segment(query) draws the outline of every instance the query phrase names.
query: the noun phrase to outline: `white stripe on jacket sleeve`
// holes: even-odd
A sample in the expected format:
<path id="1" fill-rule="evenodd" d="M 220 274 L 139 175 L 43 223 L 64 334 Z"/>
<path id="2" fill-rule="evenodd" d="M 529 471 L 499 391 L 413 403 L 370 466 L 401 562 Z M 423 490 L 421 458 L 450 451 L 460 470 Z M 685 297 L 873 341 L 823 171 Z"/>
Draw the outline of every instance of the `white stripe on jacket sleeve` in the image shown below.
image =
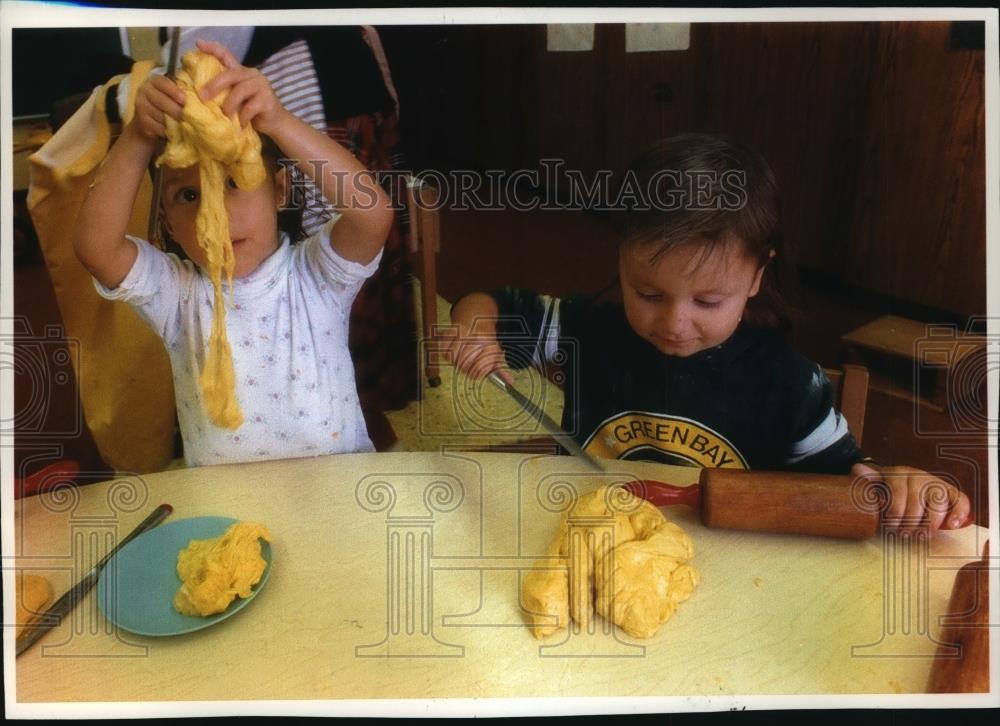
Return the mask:
<path id="1" fill-rule="evenodd" d="M 791 450 L 791 456 L 786 459 L 786 463 L 793 464 L 822 451 L 835 443 L 848 433 L 846 420 L 832 408 L 831 408 L 823 421 L 809 434 L 803 439 L 793 444 Z"/>
<path id="2" fill-rule="evenodd" d="M 543 362 L 540 358 L 540 353 L 546 362 L 551 361 L 555 358 L 558 350 L 559 334 L 559 308 L 560 300 L 543 294 L 541 298 L 544 308 L 542 327 L 539 332 L 539 336 L 532 363 L 539 368 Z"/>

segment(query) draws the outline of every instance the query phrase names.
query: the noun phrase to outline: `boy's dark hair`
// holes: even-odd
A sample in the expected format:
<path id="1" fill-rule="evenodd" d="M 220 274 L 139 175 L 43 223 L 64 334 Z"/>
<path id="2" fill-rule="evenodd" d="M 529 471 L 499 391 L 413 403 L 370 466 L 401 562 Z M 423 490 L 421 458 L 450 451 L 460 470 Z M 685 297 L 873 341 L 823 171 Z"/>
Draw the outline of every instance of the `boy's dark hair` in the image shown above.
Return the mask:
<path id="1" fill-rule="evenodd" d="M 305 237 L 302 223 L 304 204 L 299 186 L 292 183 L 291 176 L 292 172 L 291 163 L 283 160 L 283 155 L 275 143 L 266 135 L 260 133 L 262 158 L 266 169 L 274 175 L 284 163 L 288 175 L 287 196 L 277 214 L 277 224 L 279 231 L 287 233 L 291 243 L 299 241 Z M 158 236 L 164 251 L 173 253 L 182 259 L 188 258 L 181 246 L 172 239 L 164 223 L 164 213 L 160 210 Z M 155 165 L 152 161 L 149 168 L 150 176 L 154 175 Z"/>
<path id="2" fill-rule="evenodd" d="M 748 301 L 743 320 L 751 324 L 788 332 L 792 325 L 797 286 L 792 252 L 781 237 L 778 186 L 772 170 L 760 154 L 727 136 L 702 133 L 686 133 L 658 141 L 630 165 L 628 182 L 637 192 L 623 211 L 620 247 L 637 245 L 654 249 L 649 261 L 654 263 L 666 252 L 687 245 L 703 246 L 702 261 L 716 248 L 736 238 L 741 241 L 747 254 L 766 266 L 758 294 Z M 776 254 L 768 262 L 771 249 Z"/>

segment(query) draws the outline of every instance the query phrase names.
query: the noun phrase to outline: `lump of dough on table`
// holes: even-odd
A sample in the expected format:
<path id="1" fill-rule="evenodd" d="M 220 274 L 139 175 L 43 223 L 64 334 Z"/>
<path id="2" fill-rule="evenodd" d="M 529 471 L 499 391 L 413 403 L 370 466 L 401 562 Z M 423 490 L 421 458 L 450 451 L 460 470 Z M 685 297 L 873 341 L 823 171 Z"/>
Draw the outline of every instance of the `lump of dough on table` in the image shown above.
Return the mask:
<path id="1" fill-rule="evenodd" d="M 685 564 L 693 555 L 693 547 L 687 534 L 674 524 L 664 521 L 648 539 L 630 541 L 617 546 L 604 560 L 595 566 L 596 611 L 603 616 L 609 618 L 631 636 L 639 638 L 651 638 L 673 614 L 679 604 L 690 596 L 698 580 L 696 570 Z"/>
<path id="2" fill-rule="evenodd" d="M 542 638 L 567 627 L 571 618 L 583 628 L 589 627 L 594 606 L 593 597 L 593 563 L 596 555 L 602 557 L 611 546 L 606 527 L 599 530 L 581 525 L 588 520 L 609 520 L 609 510 L 606 500 L 607 486 L 581 497 L 561 520 L 558 533 L 549 548 L 549 563 L 538 562 L 533 570 L 526 575 L 522 583 L 522 603 L 530 621 L 536 638 Z M 614 517 L 615 541 L 626 541 L 634 538 L 634 533 L 627 517 Z M 560 558 L 566 563 L 553 569 L 552 558 Z"/>
<path id="3" fill-rule="evenodd" d="M 531 624 L 533 634 L 540 639 L 568 627 L 569 623 L 569 601 L 568 597 L 569 575 L 567 566 L 547 566 L 552 569 L 545 569 L 546 565 L 540 562 L 524 576 L 522 583 L 522 596 L 521 605 Z M 551 557 L 559 557 L 559 539 L 553 543 L 549 553 Z"/>
<path id="4" fill-rule="evenodd" d="M 208 273 L 214 288 L 213 322 L 200 381 L 206 410 L 213 422 L 220 427 L 236 429 L 244 420 L 235 393 L 235 374 L 225 326 L 225 308 L 221 284 L 224 271 L 231 289 L 235 261 L 229 231 L 225 200 L 226 178 L 231 177 L 239 188 L 249 190 L 259 187 L 267 176 L 262 159 L 260 138 L 250 124 L 241 128 L 237 116 L 224 116 L 221 106 L 229 92 L 225 92 L 203 102 L 198 94 L 204 85 L 224 70 L 220 61 L 211 54 L 194 50 L 184 54 L 182 69 L 177 73 L 176 84 L 186 94 L 181 121 L 165 116 L 167 144 L 163 153 L 155 162 L 174 168 L 184 168 L 199 164 L 201 199 L 196 219 L 196 232 L 199 245 L 205 250 Z"/>
<path id="5" fill-rule="evenodd" d="M 629 517 L 611 508 L 608 498 L 611 494 L 608 486 L 601 486 L 596 490 L 581 497 L 560 524 L 558 539 L 560 556 L 569 557 L 569 614 L 584 630 L 590 626 L 594 607 L 594 563 L 600 561 L 615 544 L 632 540 L 636 536 Z M 598 526 L 586 526 L 586 521 L 599 521 Z M 613 534 L 608 528 L 613 515 Z"/>
<path id="6" fill-rule="evenodd" d="M 173 603 L 175 609 L 183 615 L 206 616 L 224 611 L 236 597 L 246 598 L 250 595 L 252 586 L 259 582 L 266 567 L 266 562 L 261 555 L 260 538 L 271 542 L 271 536 L 265 525 L 249 522 L 237 522 L 230 526 L 222 536 L 211 539 L 190 541 L 188 547 L 178 554 L 177 573 L 183 583 L 175 595 Z"/>
<path id="7" fill-rule="evenodd" d="M 543 563 L 525 577 L 522 586 L 522 604 L 527 612 L 536 638 L 543 638 L 569 626 L 566 611 L 582 629 L 590 625 L 593 610 L 610 619 L 634 637 L 652 637 L 674 612 L 679 603 L 688 598 L 699 580 L 697 573 L 687 562 L 693 557 L 693 546 L 689 537 L 680 527 L 667 521 L 659 509 L 623 490 L 603 486 L 583 496 L 561 521 L 559 532 L 549 551 L 549 568 L 553 557 L 565 558 L 566 563 L 561 569 L 542 569 Z"/>

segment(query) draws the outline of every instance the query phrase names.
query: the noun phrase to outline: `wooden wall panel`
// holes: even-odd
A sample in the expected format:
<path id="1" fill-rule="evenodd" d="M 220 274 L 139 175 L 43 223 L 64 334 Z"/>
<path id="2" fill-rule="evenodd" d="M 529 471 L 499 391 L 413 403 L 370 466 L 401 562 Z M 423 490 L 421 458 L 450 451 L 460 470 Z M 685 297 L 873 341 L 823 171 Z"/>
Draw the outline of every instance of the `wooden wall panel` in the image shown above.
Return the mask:
<path id="1" fill-rule="evenodd" d="M 434 167 L 538 168 L 540 158 L 558 158 L 589 176 L 604 168 L 619 176 L 631 159 L 654 140 L 688 129 L 728 132 L 761 150 L 774 167 L 782 189 L 785 231 L 802 265 L 843 283 L 962 315 L 982 314 L 985 308 L 984 54 L 982 50 L 950 50 L 948 22 L 692 24 L 689 50 L 626 54 L 623 25 L 596 25 L 592 52 L 547 52 L 545 26 L 475 26 L 420 29 L 421 41 L 406 54 L 404 71 L 419 78 L 404 105 L 404 140 Z M 412 120 L 426 111 L 433 121 Z"/>
<path id="2" fill-rule="evenodd" d="M 608 100 L 611 84 L 608 65 L 605 61 L 607 46 L 606 26 L 597 25 L 594 34 L 594 47 L 592 51 L 550 52 L 546 50 L 546 31 L 544 25 L 533 28 L 534 84 L 536 96 L 535 117 L 538 158 L 564 159 L 568 168 L 580 170 L 589 175 L 605 167 L 610 118 Z"/>
<path id="3" fill-rule="evenodd" d="M 968 315 L 985 313 L 985 233 L 984 82 L 983 51 L 949 50 L 949 23 L 886 23 L 879 34 L 873 63 L 878 70 L 864 130 L 864 148 L 843 279 L 892 296 Z"/>
<path id="4" fill-rule="evenodd" d="M 782 191 L 785 237 L 797 250 L 799 263 L 812 268 L 829 268 L 843 253 L 843 233 L 851 203 L 851 181 L 856 172 L 860 150 L 856 148 L 871 78 L 864 51 L 873 44 L 873 26 L 853 23 L 820 25 L 816 24 L 784 23 L 780 24 L 716 24 L 704 26 L 704 48 L 692 48 L 699 58 L 697 87 L 701 92 L 695 123 L 701 128 L 734 134 L 763 153 L 774 169 Z"/>
<path id="5" fill-rule="evenodd" d="M 698 55 L 690 50 L 676 51 L 625 53 L 625 27 L 617 25 L 605 27 L 608 53 L 606 60 L 611 78 L 610 83 L 608 113 L 611 120 L 606 159 L 609 167 L 616 173 L 624 171 L 632 160 L 655 140 L 698 128 L 695 119 L 696 105 L 702 95 L 698 86 L 699 76 L 696 72 Z M 704 47 L 705 27 L 696 25 L 691 28 L 691 48 Z"/>
<path id="6" fill-rule="evenodd" d="M 478 80 L 480 98 L 478 119 L 481 125 L 479 129 L 479 151 L 477 159 L 484 168 L 501 169 L 534 168 L 537 163 L 536 143 L 537 95 L 533 80 L 535 73 L 535 46 L 538 26 L 480 26 L 472 31 L 466 46 L 470 58 L 477 57 L 482 74 Z"/>

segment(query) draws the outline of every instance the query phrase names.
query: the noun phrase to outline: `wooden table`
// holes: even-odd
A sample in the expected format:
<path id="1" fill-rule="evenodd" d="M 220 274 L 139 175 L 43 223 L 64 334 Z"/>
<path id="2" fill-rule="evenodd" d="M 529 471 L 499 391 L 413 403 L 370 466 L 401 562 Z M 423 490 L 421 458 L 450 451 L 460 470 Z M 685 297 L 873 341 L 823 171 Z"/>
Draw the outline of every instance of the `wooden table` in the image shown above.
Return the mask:
<path id="1" fill-rule="evenodd" d="M 962 565 L 979 557 L 987 531 L 979 526 L 905 542 L 892 535 L 862 542 L 705 529 L 692 511 L 678 506 L 664 511 L 692 536 L 702 584 L 653 639 L 637 642 L 598 619 L 594 630 L 537 642 L 524 624 L 518 605 L 519 578 L 554 538 L 563 494 L 642 476 L 684 484 L 695 481 L 697 470 L 633 462 L 607 462 L 611 473 L 596 475 L 568 457 L 456 452 L 440 454 L 365 454 L 171 471 L 82 487 L 76 499 L 27 498 L 14 505 L 16 568 L 48 576 L 58 595 L 111 545 L 163 501 L 176 507 L 170 521 L 207 514 L 264 522 L 274 535 L 272 575 L 258 597 L 240 612 L 219 624 L 187 635 L 152 639 L 113 629 L 99 612 L 93 591 L 65 622 L 16 660 L 16 696 L 18 703 L 216 701 L 282 699 L 435 699 L 439 698 L 624 697 L 625 710 L 664 710 L 702 701 L 636 700 L 635 696 L 697 696 L 728 704 L 736 696 L 779 694 L 910 694 L 924 691 L 954 576 Z M 568 708 L 600 704 L 573 699 Z M 472 711 L 505 701 L 470 704 Z M 554 707 L 535 700 L 527 710 Z"/>

